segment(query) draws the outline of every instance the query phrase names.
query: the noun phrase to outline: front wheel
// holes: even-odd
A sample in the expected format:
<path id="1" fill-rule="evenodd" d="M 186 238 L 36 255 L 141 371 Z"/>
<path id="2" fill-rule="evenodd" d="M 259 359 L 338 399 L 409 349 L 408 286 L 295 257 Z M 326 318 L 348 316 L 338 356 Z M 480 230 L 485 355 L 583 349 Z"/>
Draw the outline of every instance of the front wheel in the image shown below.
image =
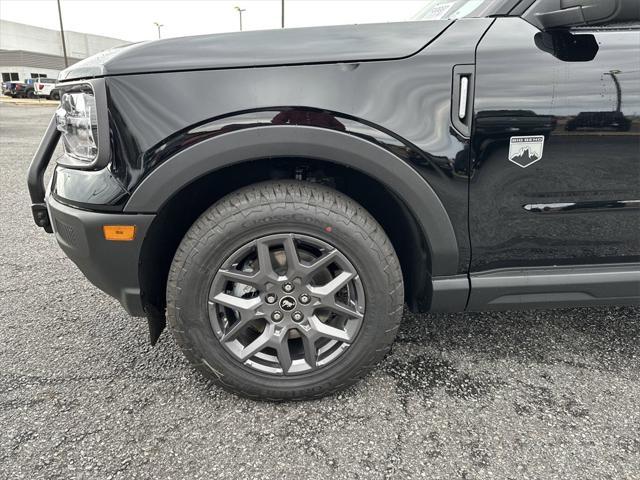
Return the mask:
<path id="1" fill-rule="evenodd" d="M 167 318 L 177 342 L 197 369 L 224 388 L 245 396 L 275 400 L 315 398 L 343 388 L 364 376 L 389 350 L 401 318 L 403 299 L 402 275 L 396 254 L 382 228 L 369 213 L 351 199 L 326 187 L 301 182 L 285 181 L 254 185 L 229 195 L 210 208 L 195 222 L 180 244 L 170 270 L 167 289 Z"/>

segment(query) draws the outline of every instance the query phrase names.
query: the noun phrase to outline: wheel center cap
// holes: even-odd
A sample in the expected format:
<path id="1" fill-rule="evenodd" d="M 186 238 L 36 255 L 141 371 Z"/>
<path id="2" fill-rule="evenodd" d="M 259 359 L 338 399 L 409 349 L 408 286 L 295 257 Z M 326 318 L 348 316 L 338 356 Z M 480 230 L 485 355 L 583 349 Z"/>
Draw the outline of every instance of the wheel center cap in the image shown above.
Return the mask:
<path id="1" fill-rule="evenodd" d="M 285 311 L 291 311 L 295 308 L 297 303 L 295 299 L 293 297 L 289 296 L 284 296 L 280 301 L 280 307 Z"/>

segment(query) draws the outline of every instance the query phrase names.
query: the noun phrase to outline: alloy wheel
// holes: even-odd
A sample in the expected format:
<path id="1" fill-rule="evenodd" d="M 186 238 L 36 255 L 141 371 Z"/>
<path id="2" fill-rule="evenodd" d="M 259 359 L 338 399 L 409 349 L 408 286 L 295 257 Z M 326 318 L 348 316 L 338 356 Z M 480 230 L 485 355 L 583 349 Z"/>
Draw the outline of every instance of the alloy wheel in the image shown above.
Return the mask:
<path id="1" fill-rule="evenodd" d="M 287 233 L 261 237 L 243 246 L 230 255 L 217 271 L 210 288 L 208 300 L 209 319 L 215 335 L 228 352 L 247 367 L 266 373 L 280 375 L 292 375 L 311 372 L 332 363 L 344 353 L 355 340 L 363 321 L 365 310 L 365 297 L 363 284 L 355 268 L 343 253 L 325 241 L 307 235 Z"/>

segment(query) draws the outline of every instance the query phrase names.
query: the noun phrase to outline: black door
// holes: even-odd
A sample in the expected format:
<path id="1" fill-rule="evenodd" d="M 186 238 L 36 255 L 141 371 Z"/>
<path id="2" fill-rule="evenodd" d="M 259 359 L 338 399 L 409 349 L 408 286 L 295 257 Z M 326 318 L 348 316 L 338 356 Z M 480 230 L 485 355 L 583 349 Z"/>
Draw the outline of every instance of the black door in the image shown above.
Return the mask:
<path id="1" fill-rule="evenodd" d="M 480 43 L 477 52 L 472 171 L 470 187 L 470 232 L 472 248 L 471 272 L 518 267 L 566 265 L 599 265 L 638 261 L 640 254 L 640 31 L 638 26 L 583 28 L 553 34 L 543 33 L 520 18 L 498 18 Z"/>

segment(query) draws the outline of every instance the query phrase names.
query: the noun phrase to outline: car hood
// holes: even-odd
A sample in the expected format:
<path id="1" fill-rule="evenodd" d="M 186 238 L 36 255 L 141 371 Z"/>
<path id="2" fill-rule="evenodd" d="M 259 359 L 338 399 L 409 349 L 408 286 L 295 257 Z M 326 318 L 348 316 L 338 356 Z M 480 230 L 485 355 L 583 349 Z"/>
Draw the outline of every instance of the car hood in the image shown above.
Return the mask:
<path id="1" fill-rule="evenodd" d="M 60 73 L 58 81 L 66 81 L 113 75 L 176 71 L 322 63 L 351 62 L 398 59 L 408 57 L 418 52 L 434 39 L 453 22 L 446 20 L 357 25 L 255 31 L 176 38 L 133 44 L 108 50 L 78 62 Z"/>

